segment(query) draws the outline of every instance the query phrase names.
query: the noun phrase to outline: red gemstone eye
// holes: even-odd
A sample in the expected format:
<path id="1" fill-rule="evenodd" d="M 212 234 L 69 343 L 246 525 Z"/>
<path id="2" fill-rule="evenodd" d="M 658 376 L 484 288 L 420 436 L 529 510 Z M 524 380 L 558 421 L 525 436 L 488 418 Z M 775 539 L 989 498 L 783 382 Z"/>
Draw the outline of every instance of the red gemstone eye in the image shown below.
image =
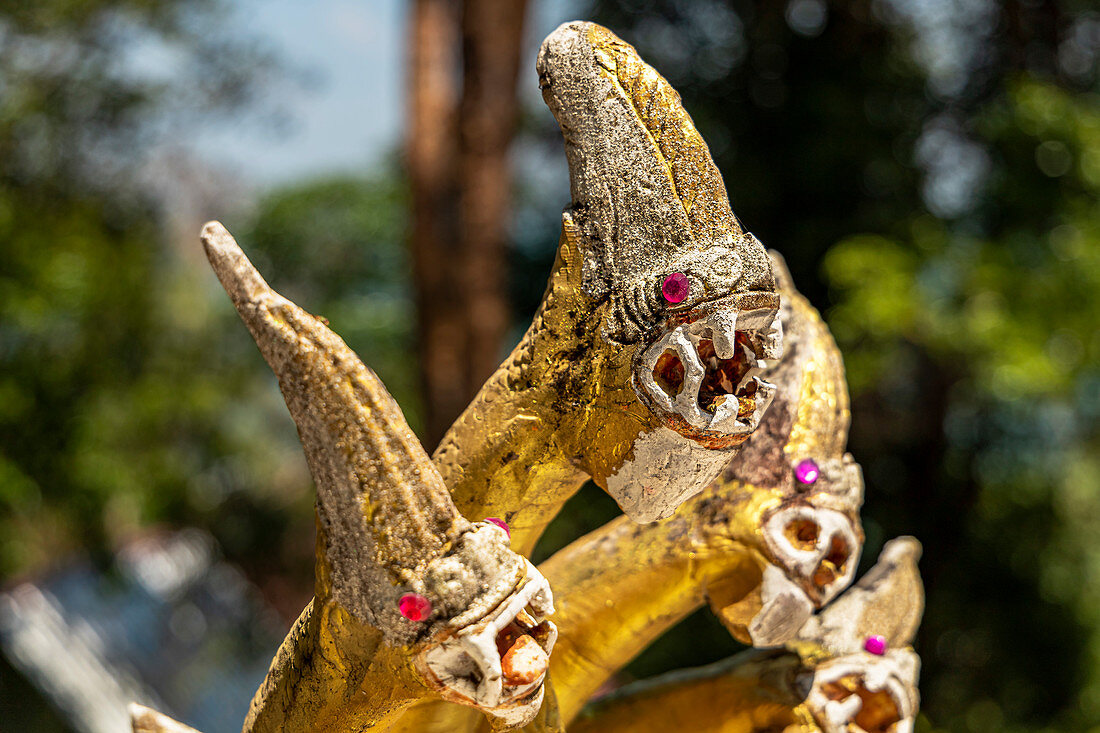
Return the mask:
<path id="1" fill-rule="evenodd" d="M 504 530 L 506 534 L 510 537 L 510 530 L 508 524 L 503 520 L 499 518 L 494 517 L 490 517 L 483 520 L 485 521 L 499 527 Z"/>
<path id="2" fill-rule="evenodd" d="M 820 471 L 819 467 L 813 459 L 804 459 L 797 464 L 795 471 L 796 477 L 799 482 L 804 485 L 811 485 L 816 482 L 820 475 Z"/>
<path id="3" fill-rule="evenodd" d="M 432 609 L 432 605 L 430 601 L 422 595 L 415 593 L 405 593 L 399 600 L 398 609 L 402 616 L 411 621 L 418 622 L 427 618 L 431 613 Z"/>
<path id="4" fill-rule="evenodd" d="M 864 649 L 868 652 L 875 655 L 881 656 L 885 654 L 887 649 L 887 643 L 884 637 L 880 635 L 872 635 L 867 637 L 864 643 Z"/>
<path id="5" fill-rule="evenodd" d="M 671 304 L 677 304 L 683 302 L 688 296 L 690 292 L 690 283 L 686 275 L 680 272 L 674 272 L 666 277 L 661 288 L 662 294 L 666 301 Z"/>

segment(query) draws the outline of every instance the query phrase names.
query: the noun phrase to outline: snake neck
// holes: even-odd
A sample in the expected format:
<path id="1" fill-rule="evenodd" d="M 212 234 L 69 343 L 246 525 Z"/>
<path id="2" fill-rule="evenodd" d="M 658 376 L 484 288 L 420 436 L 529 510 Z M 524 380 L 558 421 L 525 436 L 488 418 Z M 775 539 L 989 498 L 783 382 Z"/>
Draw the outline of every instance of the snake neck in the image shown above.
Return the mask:
<path id="1" fill-rule="evenodd" d="M 509 522 L 513 549 L 528 555 L 545 527 L 570 496 L 577 491 L 586 479 L 583 452 L 577 438 L 585 413 L 581 406 L 589 399 L 583 375 L 590 368 L 593 338 L 582 318 L 588 309 L 578 302 L 582 297 L 567 287 L 567 266 L 560 256 L 545 297 L 527 333 L 446 434 L 432 457 L 461 513 L 472 520 L 495 516 Z"/>

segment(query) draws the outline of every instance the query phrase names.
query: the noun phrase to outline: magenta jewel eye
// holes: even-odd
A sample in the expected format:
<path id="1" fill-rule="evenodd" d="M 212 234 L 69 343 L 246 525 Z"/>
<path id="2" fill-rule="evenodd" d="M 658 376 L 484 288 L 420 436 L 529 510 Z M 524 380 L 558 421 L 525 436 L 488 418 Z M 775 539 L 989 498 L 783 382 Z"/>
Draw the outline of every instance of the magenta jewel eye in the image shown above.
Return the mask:
<path id="1" fill-rule="evenodd" d="M 494 517 L 490 517 L 483 520 L 489 523 L 499 527 L 504 530 L 506 534 L 510 537 L 510 530 L 508 524 L 503 520 L 499 518 Z"/>
<path id="2" fill-rule="evenodd" d="M 867 652 L 879 656 L 885 655 L 887 648 L 887 643 L 884 637 L 880 635 L 872 635 L 867 637 L 864 643 L 864 648 Z"/>
<path id="3" fill-rule="evenodd" d="M 411 621 L 417 622 L 425 620 L 431 614 L 432 608 L 432 603 L 425 597 L 416 593 L 406 593 L 399 598 L 398 609 L 402 616 Z"/>
<path id="4" fill-rule="evenodd" d="M 810 459 L 804 459 L 798 463 L 795 469 L 795 475 L 800 484 L 807 485 L 811 485 L 817 481 L 820 475 L 820 469 L 814 460 Z"/>
<path id="5" fill-rule="evenodd" d="M 661 287 L 662 295 L 667 302 L 671 304 L 677 304 L 683 302 L 688 296 L 690 292 L 690 283 L 686 275 L 681 272 L 674 272 L 666 277 Z"/>

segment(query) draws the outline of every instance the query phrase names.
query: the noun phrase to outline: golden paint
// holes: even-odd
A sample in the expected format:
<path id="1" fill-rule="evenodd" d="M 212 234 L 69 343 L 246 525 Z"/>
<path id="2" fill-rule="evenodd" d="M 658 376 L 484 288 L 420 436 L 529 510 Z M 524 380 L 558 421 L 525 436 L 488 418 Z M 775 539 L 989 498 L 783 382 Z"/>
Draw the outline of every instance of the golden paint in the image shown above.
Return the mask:
<path id="1" fill-rule="evenodd" d="M 730 208 L 722 178 L 674 89 L 627 44 L 599 25 L 575 23 L 562 26 L 543 44 L 538 65 L 544 97 L 564 129 L 574 201 L 564 216 L 559 248 L 544 300 L 527 334 L 446 435 L 429 463 L 414 448 L 398 409 L 336 335 L 288 301 L 260 320 L 237 282 L 226 286 L 263 349 L 266 330 L 288 336 L 284 345 L 264 352 L 283 382 L 282 366 L 334 384 L 336 402 L 365 398 L 373 407 L 361 413 L 328 409 L 324 395 L 306 395 L 314 385 L 283 387 L 318 481 L 320 520 L 315 600 L 293 627 L 253 703 L 244 731 L 311 730 L 469 731 L 503 727 L 475 710 L 439 701 L 412 663 L 429 638 L 392 619 L 393 608 L 375 602 L 422 580 L 425 565 L 458 549 L 472 521 L 495 515 L 509 522 L 512 549 L 526 555 L 563 504 L 589 476 L 604 488 L 640 457 L 641 437 L 664 429 L 694 450 L 734 459 L 724 475 L 661 523 L 639 525 L 622 516 L 567 547 L 541 566 L 555 589 L 559 640 L 551 658 L 545 705 L 524 731 L 561 731 L 603 682 L 676 622 L 707 601 L 737 638 L 750 641 L 769 602 L 767 584 L 782 574 L 764 525 L 779 512 L 819 501 L 858 526 L 856 501 L 794 486 L 790 462 L 808 456 L 843 467 L 849 408 L 840 354 L 819 316 L 770 262 L 762 245 L 743 230 Z M 787 412 L 768 411 L 749 443 L 747 433 L 709 432 L 642 402 L 637 384 L 641 350 L 693 313 L 728 302 L 775 312 L 777 275 L 782 283 L 784 327 L 795 348 L 775 369 Z M 806 709 L 789 699 L 775 680 L 800 660 L 787 654 L 667 692 L 648 692 L 620 708 L 599 730 L 648 730 L 641 720 L 714 720 L 714 730 L 816 729 Z M 660 300 L 660 280 L 672 271 L 686 273 L 692 288 L 687 302 L 672 306 Z M 344 555 L 392 574 L 348 595 L 355 576 Z M 313 426 L 335 435 L 360 428 L 369 450 L 343 440 L 312 439 Z M 818 643 L 802 641 L 803 662 L 832 654 Z M 294 349 L 339 353 L 331 363 L 311 362 Z M 488 612 L 502 589 L 480 590 Z M 780 356 L 778 331 L 765 347 Z M 337 510 L 324 509 L 335 484 Z M 596 730 L 595 723 L 579 721 L 576 730 Z"/>
<path id="2" fill-rule="evenodd" d="M 775 369 L 796 372 L 787 390 L 777 395 L 770 418 L 781 424 L 782 413 L 793 415 L 793 424 L 772 433 L 768 423 L 745 444 L 751 455 L 773 455 L 774 486 L 759 486 L 744 481 L 729 472 L 681 507 L 670 520 L 639 526 L 623 515 L 566 547 L 539 567 L 555 590 L 555 617 L 560 636 L 550 663 L 552 681 L 562 721 L 571 722 L 592 695 L 614 673 L 681 619 L 707 602 L 736 637 L 750 643 L 748 628 L 762 608 L 761 584 L 764 571 L 770 564 L 761 530 L 768 516 L 791 501 L 805 501 L 792 485 L 785 444 L 798 428 L 805 445 L 837 444 L 842 453 L 847 424 L 845 415 L 801 408 L 804 395 L 834 394 L 831 407 L 846 406 L 847 398 L 839 354 L 820 317 L 796 291 L 783 289 L 782 296 L 789 305 L 784 327 L 791 338 L 790 360 Z M 482 715 L 442 703 L 424 703 L 410 710 L 390 731 L 485 731 Z M 534 723 L 522 729 L 528 733 L 547 731 L 541 723 Z"/>
<path id="3" fill-rule="evenodd" d="M 690 437 L 683 442 L 732 449 L 748 437 L 687 430 L 677 416 L 656 412 L 640 401 L 634 373 L 644 341 L 683 319 L 683 313 L 731 295 L 764 308 L 775 307 L 774 280 L 764 247 L 743 231 L 732 212 L 720 173 L 674 89 L 630 47 L 605 28 L 589 23 L 564 24 L 543 43 L 538 65 L 544 97 L 565 131 L 574 203 L 564 214 L 558 252 L 543 302 L 524 338 L 447 433 L 433 457 L 461 513 L 473 519 L 497 515 L 510 523 L 514 548 L 526 555 L 566 500 L 590 477 L 603 488 L 633 460 L 640 436 L 666 427 Z M 681 307 L 668 311 L 658 295 L 661 278 L 682 267 L 698 279 L 699 290 Z M 712 472 L 693 491 L 714 477 Z"/>
<path id="4" fill-rule="evenodd" d="M 924 598 L 916 563 L 921 546 L 910 537 L 888 542 L 875 565 L 862 580 L 805 625 L 785 651 L 750 651 L 702 668 L 680 670 L 622 688 L 591 705 L 570 724 L 571 733 L 630 731 L 640 733 L 664 731 L 675 726 L 689 725 L 694 733 L 717 733 L 783 730 L 882 733 L 906 733 L 912 730 L 918 699 L 916 688 L 916 657 L 911 648 Z M 862 643 L 869 634 L 882 634 L 888 638 L 888 652 L 883 656 L 863 652 Z M 853 697 L 859 698 L 858 706 L 832 707 L 833 702 Z"/>
<path id="5" fill-rule="evenodd" d="M 686 728 L 695 733 L 762 733 L 766 731 L 783 731 L 787 733 L 805 733 L 821 730 L 785 681 L 799 671 L 799 659 L 792 654 L 750 653 L 745 661 L 729 669 L 726 663 L 673 675 L 659 685 L 639 683 L 595 704 L 569 726 L 570 733 L 639 733 L 675 730 Z"/>
<path id="6" fill-rule="evenodd" d="M 850 421 L 850 408 L 842 358 L 833 338 L 817 312 L 804 299 L 798 298 L 793 304 L 806 318 L 814 322 L 813 337 L 807 347 L 813 355 L 806 368 L 813 376 L 804 380 L 799 403 L 799 413 L 784 451 L 793 462 L 806 457 L 838 455 L 844 452 Z"/>
<path id="7" fill-rule="evenodd" d="M 543 629 L 539 638 L 527 637 L 549 654 L 555 636 L 543 618 L 553 610 L 549 590 L 538 570 L 508 547 L 506 533 L 494 525 L 470 523 L 457 511 L 442 478 L 379 380 L 326 324 L 271 290 L 222 226 L 212 222 L 204 228 L 203 243 L 212 266 L 276 376 L 298 430 L 317 489 L 317 555 L 315 597 L 282 644 L 250 708 L 244 731 L 335 731 L 388 725 L 417 698 L 435 694 L 477 705 L 515 723 L 534 719 L 543 690 L 540 683 L 509 686 L 486 672 L 499 662 L 495 646 L 478 635 L 494 633 L 529 609 Z M 442 680 L 430 674 L 429 657 L 442 665 L 449 659 L 471 662 L 483 671 L 465 696 L 452 688 L 462 675 L 455 673 Z M 402 616 L 399 600 L 410 591 L 424 598 L 432 609 L 427 617 L 413 621 Z"/>

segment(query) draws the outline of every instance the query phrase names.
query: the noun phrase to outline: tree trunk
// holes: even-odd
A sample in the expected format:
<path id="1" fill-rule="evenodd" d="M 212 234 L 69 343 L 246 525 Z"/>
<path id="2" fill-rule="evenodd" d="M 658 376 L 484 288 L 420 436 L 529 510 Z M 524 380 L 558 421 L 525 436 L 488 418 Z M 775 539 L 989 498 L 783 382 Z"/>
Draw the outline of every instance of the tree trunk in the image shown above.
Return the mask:
<path id="1" fill-rule="evenodd" d="M 461 283 L 468 335 L 467 382 L 464 403 L 469 401 L 500 362 L 509 323 L 507 256 L 511 207 L 511 176 L 509 152 L 517 117 L 517 81 L 523 37 L 526 0 L 465 0 L 463 18 L 464 83 L 460 112 L 460 238 L 462 255 Z"/>
<path id="2" fill-rule="evenodd" d="M 409 41 L 410 80 L 406 151 L 411 193 L 410 249 L 412 255 L 418 317 L 418 346 L 424 399 L 422 440 L 428 448 L 434 446 L 444 431 L 447 416 L 461 409 L 465 388 L 463 373 L 465 342 L 459 282 L 451 275 L 457 267 L 460 254 L 457 250 L 457 107 L 459 68 L 458 6 L 451 0 L 417 0 L 413 3 Z"/>
<path id="3" fill-rule="evenodd" d="M 423 440 L 433 447 L 500 362 L 509 321 L 507 248 L 511 206 L 510 145 L 514 133 L 518 104 L 516 89 L 527 0 L 465 0 L 461 6 L 450 0 L 415 0 L 412 16 L 410 67 L 412 71 L 407 146 L 412 195 L 412 245 L 420 334 L 421 374 L 425 399 Z"/>

